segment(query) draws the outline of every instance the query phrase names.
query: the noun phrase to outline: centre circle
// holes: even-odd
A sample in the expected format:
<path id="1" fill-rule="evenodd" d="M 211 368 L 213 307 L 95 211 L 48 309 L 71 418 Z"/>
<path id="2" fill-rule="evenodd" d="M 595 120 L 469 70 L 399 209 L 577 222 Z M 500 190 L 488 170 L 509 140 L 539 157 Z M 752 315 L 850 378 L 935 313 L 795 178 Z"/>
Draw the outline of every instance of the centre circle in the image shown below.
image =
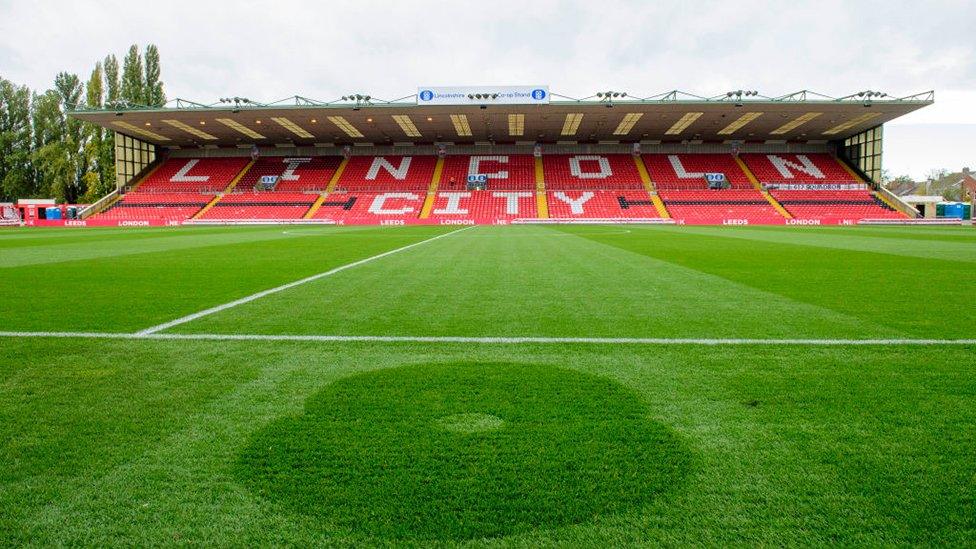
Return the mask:
<path id="1" fill-rule="evenodd" d="M 559 367 L 508 363 L 450 363 L 407 366 L 366 372 L 339 379 L 307 399 L 303 413 L 279 418 L 251 435 L 233 466 L 236 479 L 256 496 L 272 503 L 277 512 L 293 515 L 324 530 L 323 535 L 359 536 L 354 544 L 371 545 L 400 541 L 441 542 L 494 538 L 542 529 L 594 522 L 602 516 L 645 512 L 648 506 L 682 488 L 692 461 L 686 445 L 670 428 L 655 420 L 635 392 L 607 378 Z"/>
<path id="2" fill-rule="evenodd" d="M 436 420 L 436 425 L 440 428 L 450 431 L 467 434 L 479 433 L 483 432 L 492 431 L 502 428 L 504 424 L 504 420 L 494 415 L 482 413 L 461 413 L 441 417 Z"/>

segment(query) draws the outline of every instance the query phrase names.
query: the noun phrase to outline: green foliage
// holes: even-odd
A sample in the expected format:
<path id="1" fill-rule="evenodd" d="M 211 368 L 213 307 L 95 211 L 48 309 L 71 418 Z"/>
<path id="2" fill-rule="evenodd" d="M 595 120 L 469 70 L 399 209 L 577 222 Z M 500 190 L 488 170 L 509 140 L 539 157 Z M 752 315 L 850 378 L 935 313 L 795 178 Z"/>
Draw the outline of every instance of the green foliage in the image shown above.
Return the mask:
<path id="1" fill-rule="evenodd" d="M 119 64 L 115 55 L 108 55 L 104 61 L 105 87 L 105 100 L 106 104 L 113 104 L 121 98 L 121 87 L 119 73 Z"/>
<path id="2" fill-rule="evenodd" d="M 49 90 L 42 95 L 34 94 L 33 99 L 32 123 L 33 127 L 33 150 L 31 158 L 37 174 L 36 192 L 42 196 L 54 196 L 57 192 L 64 199 L 74 171 L 72 167 L 68 167 L 65 129 L 60 108 L 60 96 L 53 90 Z"/>
<path id="3" fill-rule="evenodd" d="M 160 79 L 161 73 L 160 58 L 158 49 L 153 43 L 147 46 L 145 54 L 145 105 L 153 107 L 162 107 L 166 102 L 166 97 L 163 88 L 163 84 Z"/>
<path id="4" fill-rule="evenodd" d="M 133 44 L 124 58 L 121 78 L 120 99 L 131 104 L 144 105 L 146 100 L 145 93 L 145 75 L 143 70 L 142 59 L 137 45 Z"/>
<path id="5" fill-rule="evenodd" d="M 28 197 L 33 195 L 34 185 L 34 175 L 31 161 L 32 139 L 30 92 L 24 85 L 19 87 L 4 79 L 0 79 L 0 200 L 12 200 L 19 197 Z"/>
<path id="6" fill-rule="evenodd" d="M 100 163 L 103 167 L 100 174 L 102 182 L 107 192 L 115 189 L 115 152 L 114 133 L 109 132 L 106 136 L 101 145 L 99 156 Z M 119 65 L 115 55 L 110 55 L 105 58 L 104 64 L 105 86 L 105 105 L 114 105 L 120 100 L 121 88 L 119 76 Z"/>
<path id="7" fill-rule="evenodd" d="M 86 190 L 81 202 L 91 203 L 96 201 L 111 190 L 106 183 L 105 173 L 114 171 L 114 165 L 103 163 L 102 154 L 104 148 L 105 130 L 96 124 L 84 123 L 84 148 L 83 153 L 87 169 L 82 176 L 82 187 Z M 86 107 L 91 108 L 101 108 L 103 103 L 103 86 L 102 67 L 101 63 L 97 63 L 86 85 Z"/>
<path id="8" fill-rule="evenodd" d="M 125 58 L 124 74 L 120 77 L 119 63 L 115 55 L 106 56 L 103 63 L 96 64 L 87 82 L 82 82 L 77 75 L 63 72 L 57 74 L 51 89 L 42 93 L 35 92 L 0 78 L 0 201 L 28 197 L 55 198 L 60 201 L 94 201 L 115 189 L 114 134 L 95 125 L 81 122 L 67 115 L 70 111 L 81 107 L 98 108 L 123 100 L 138 104 L 161 105 L 165 103 L 158 50 L 154 45 L 147 46 L 145 58 L 145 74 L 137 46 L 133 45 Z"/>

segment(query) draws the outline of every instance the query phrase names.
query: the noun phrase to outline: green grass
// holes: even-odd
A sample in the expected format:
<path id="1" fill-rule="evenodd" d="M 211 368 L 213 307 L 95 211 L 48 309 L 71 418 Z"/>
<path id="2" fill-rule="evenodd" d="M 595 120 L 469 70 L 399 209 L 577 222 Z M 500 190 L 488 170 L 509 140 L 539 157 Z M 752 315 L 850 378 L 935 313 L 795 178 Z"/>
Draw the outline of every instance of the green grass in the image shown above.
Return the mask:
<path id="1" fill-rule="evenodd" d="M 358 545 L 471 543 L 477 545 L 974 545 L 976 535 L 976 346 L 686 346 L 146 340 L 0 338 L 0 545 Z M 976 316 L 970 294 L 976 280 L 976 232 L 970 228 L 579 227 L 477 227 L 173 328 L 169 333 L 770 338 L 975 338 Z M 0 232 L 0 330 L 131 332 L 453 230 L 449 228 L 257 228 L 6 230 Z"/>

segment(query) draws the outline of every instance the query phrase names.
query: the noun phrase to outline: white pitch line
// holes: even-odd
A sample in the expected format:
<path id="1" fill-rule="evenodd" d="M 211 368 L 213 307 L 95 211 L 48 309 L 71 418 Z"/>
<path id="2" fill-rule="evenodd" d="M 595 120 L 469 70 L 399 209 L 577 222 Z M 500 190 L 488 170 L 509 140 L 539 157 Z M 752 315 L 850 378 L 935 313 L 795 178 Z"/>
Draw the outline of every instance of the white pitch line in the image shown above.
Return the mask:
<path id="1" fill-rule="evenodd" d="M 435 343 L 501 344 L 506 345 L 533 344 L 582 344 L 605 345 L 685 346 L 689 345 L 706 346 L 786 346 L 790 345 L 805 346 L 969 346 L 976 345 L 976 339 L 766 339 L 744 338 L 609 338 L 587 337 L 487 337 L 451 336 L 299 335 L 244 334 L 121 333 L 103 332 L 48 332 L 0 331 L 0 338 L 75 338 L 141 340 L 259 341 L 334 342 Z"/>
<path id="2" fill-rule="evenodd" d="M 457 233 L 472 228 L 469 226 L 446 233 L 385 252 L 317 274 L 273 288 L 256 293 L 230 302 L 210 308 L 139 331 L 137 335 L 149 335 L 219 312 L 286 290 L 368 263 Z"/>

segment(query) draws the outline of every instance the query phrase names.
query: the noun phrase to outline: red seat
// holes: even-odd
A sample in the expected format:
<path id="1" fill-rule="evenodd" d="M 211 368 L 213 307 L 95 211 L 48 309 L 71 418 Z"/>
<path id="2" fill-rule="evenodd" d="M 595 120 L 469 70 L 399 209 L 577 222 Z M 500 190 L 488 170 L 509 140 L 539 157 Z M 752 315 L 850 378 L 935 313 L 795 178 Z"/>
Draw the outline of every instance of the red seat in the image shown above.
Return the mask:
<path id="1" fill-rule="evenodd" d="M 452 155 L 445 158 L 439 186 L 440 191 L 465 190 L 468 175 L 484 174 L 488 176 L 488 190 L 535 190 L 535 158 L 531 155 Z"/>
<path id="2" fill-rule="evenodd" d="M 203 215 L 199 219 L 248 220 L 281 219 L 301 219 L 320 195 L 309 193 L 266 191 L 249 191 L 242 193 L 227 194 Z"/>
<path id="3" fill-rule="evenodd" d="M 504 224 L 516 219 L 537 218 L 537 192 L 530 190 L 490 190 L 456 191 L 440 191 L 436 193 L 432 206 L 430 220 L 437 223 L 457 222 L 462 221 L 480 224 Z"/>
<path id="4" fill-rule="evenodd" d="M 136 192 L 144 193 L 151 192 L 219 192 L 224 190 L 249 162 L 247 158 L 236 157 L 232 158 L 169 158 L 144 181 L 139 186 Z"/>
<path id="5" fill-rule="evenodd" d="M 437 159 L 433 156 L 355 156 L 350 159 L 337 184 L 336 190 L 349 192 L 358 191 L 398 191 L 402 190 L 419 191 L 426 191 L 430 185 Z"/>
<path id="6" fill-rule="evenodd" d="M 622 190 L 609 190 L 575 191 L 551 191 L 547 193 L 549 216 L 554 219 L 644 219 L 660 217 L 650 197 L 646 191 Z"/>
<path id="7" fill-rule="evenodd" d="M 337 192 L 329 194 L 314 215 L 312 219 L 331 220 L 341 224 L 357 225 L 398 224 L 415 223 L 421 211 L 427 193 L 412 190 L 383 192 Z"/>
<path id="8" fill-rule="evenodd" d="M 542 156 L 546 190 L 617 189 L 642 189 L 643 185 L 633 156 L 625 154 L 581 154 L 567 155 L 558 154 Z"/>
<path id="9" fill-rule="evenodd" d="M 336 155 L 329 157 L 264 157 L 258 160 L 236 186 L 235 190 L 248 190 L 254 188 L 263 176 L 279 176 L 278 181 L 274 188 L 275 191 L 325 191 L 342 159 Z"/>
<path id="10" fill-rule="evenodd" d="M 656 188 L 663 190 L 694 189 L 708 189 L 705 179 L 705 173 L 720 173 L 724 174 L 732 188 L 748 189 L 753 188 L 752 183 L 731 154 L 644 154 L 642 158 Z"/>
<path id="11" fill-rule="evenodd" d="M 741 157 L 750 170 L 761 183 L 845 183 L 858 182 L 858 179 L 854 176 L 841 165 L 839 160 L 827 154 L 742 154 Z"/>
<path id="12" fill-rule="evenodd" d="M 785 219 L 765 198 L 760 192 L 754 189 L 736 189 L 706 190 L 661 190 L 659 194 L 670 214 L 677 222 L 688 224 L 742 225 L 753 224 L 783 224 Z"/>
<path id="13" fill-rule="evenodd" d="M 195 192 L 136 192 L 126 193 L 120 200 L 104 211 L 92 217 L 93 221 L 161 221 L 166 222 L 187 220 L 213 199 L 214 195 Z"/>
<path id="14" fill-rule="evenodd" d="M 796 219 L 815 220 L 821 223 L 854 223 L 862 219 L 903 219 L 907 217 L 903 213 L 893 209 L 867 190 L 770 190 L 771 195 Z"/>

